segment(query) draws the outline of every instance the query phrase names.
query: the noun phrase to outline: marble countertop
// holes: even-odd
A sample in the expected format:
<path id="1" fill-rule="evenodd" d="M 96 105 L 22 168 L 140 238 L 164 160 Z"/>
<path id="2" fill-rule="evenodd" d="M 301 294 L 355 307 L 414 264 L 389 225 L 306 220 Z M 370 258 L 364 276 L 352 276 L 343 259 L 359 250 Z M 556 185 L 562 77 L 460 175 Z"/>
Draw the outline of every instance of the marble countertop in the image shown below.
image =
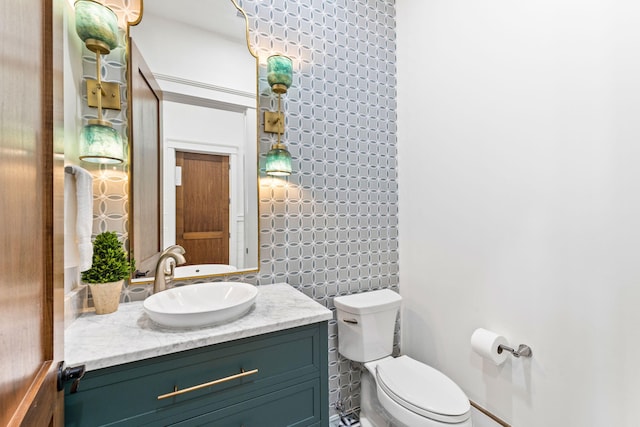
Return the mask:
<path id="1" fill-rule="evenodd" d="M 68 366 L 84 364 L 89 371 L 219 343 L 268 333 L 332 319 L 332 312 L 289 285 L 284 283 L 258 286 L 258 293 L 255 305 L 251 312 L 242 318 L 222 325 L 189 329 L 171 329 L 160 326 L 152 322 L 143 309 L 142 302 L 120 304 L 118 311 L 107 315 L 83 314 L 65 330 L 65 361 Z"/>

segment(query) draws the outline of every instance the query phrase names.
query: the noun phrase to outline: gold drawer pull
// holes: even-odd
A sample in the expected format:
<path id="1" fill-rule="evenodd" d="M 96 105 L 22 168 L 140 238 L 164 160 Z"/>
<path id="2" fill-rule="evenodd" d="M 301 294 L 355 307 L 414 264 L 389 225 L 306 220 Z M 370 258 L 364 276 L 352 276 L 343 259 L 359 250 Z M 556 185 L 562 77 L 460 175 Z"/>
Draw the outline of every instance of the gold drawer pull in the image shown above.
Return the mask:
<path id="1" fill-rule="evenodd" d="M 159 400 L 164 399 L 187 393 L 222 383 L 230 381 L 252 375 L 258 373 L 258 369 L 251 370 L 246 372 L 242 369 L 240 373 L 198 385 L 179 390 L 178 390 L 176 385 L 173 392 L 161 395 L 156 398 Z"/>

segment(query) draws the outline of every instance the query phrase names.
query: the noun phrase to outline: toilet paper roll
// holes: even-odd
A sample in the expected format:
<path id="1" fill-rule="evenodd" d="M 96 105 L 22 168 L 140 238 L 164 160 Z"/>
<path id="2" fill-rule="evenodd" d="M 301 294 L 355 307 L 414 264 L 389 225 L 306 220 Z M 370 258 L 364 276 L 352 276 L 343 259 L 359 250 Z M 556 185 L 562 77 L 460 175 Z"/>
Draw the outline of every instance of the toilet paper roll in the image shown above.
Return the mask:
<path id="1" fill-rule="evenodd" d="M 482 328 L 478 328 L 473 333 L 471 339 L 471 346 L 474 351 L 481 356 L 490 360 L 497 365 L 504 363 L 510 353 L 504 351 L 498 354 L 498 348 L 501 344 L 509 346 L 507 340 L 502 336 Z"/>

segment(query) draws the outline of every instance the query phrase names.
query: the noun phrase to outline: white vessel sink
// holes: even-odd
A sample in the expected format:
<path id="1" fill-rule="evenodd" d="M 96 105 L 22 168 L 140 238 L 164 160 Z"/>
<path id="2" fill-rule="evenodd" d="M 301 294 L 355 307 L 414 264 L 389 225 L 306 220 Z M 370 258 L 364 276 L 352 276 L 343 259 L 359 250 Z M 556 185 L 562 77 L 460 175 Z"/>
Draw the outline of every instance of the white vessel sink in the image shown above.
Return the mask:
<path id="1" fill-rule="evenodd" d="M 218 324 L 239 318 L 246 314 L 251 308 L 255 301 L 258 292 L 256 287 L 250 284 L 239 282 L 210 282 L 173 288 L 150 296 L 143 303 L 144 310 L 153 321 L 163 326 L 183 328 Z"/>

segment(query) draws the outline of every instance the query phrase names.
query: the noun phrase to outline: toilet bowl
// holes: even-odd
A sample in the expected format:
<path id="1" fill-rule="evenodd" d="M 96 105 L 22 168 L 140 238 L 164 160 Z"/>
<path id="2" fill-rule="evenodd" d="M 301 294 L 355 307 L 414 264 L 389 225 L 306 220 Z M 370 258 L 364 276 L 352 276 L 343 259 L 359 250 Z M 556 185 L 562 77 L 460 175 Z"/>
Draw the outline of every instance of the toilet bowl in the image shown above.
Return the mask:
<path id="1" fill-rule="evenodd" d="M 348 359 L 364 363 L 365 371 L 362 376 L 361 405 L 361 422 L 363 427 L 472 427 L 469 400 L 459 386 L 445 375 L 432 367 L 406 356 L 391 357 L 395 322 L 402 298 L 395 292 L 388 290 L 379 290 L 335 298 L 334 302 L 337 310 L 339 352 Z"/>

